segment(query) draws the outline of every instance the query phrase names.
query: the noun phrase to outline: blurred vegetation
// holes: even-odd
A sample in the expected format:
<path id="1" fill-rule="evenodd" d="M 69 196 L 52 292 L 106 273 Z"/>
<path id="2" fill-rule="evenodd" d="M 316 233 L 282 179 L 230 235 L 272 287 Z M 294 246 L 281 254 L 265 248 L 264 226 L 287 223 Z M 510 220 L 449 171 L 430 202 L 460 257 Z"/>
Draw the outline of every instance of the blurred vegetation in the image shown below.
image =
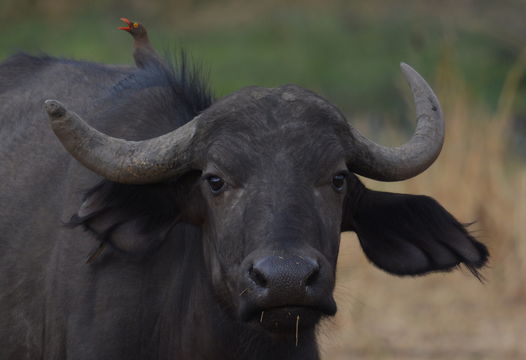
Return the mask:
<path id="1" fill-rule="evenodd" d="M 385 0 L 354 1 L 204 0 L 154 1 L 124 0 L 0 0 L 0 59 L 21 50 L 109 63 L 132 63 L 130 36 L 116 29 L 122 16 L 145 23 L 156 48 L 170 51 L 183 46 L 209 71 L 212 88 L 221 96 L 248 85 L 274 86 L 293 82 L 320 93 L 338 106 L 365 133 L 382 143 L 393 144 L 404 142 L 414 127 L 410 95 L 398 69 L 400 61 L 410 63 L 433 85 L 443 105 L 447 127 L 446 143 L 442 154 L 430 170 L 410 181 L 387 184 L 367 181 L 372 188 L 398 192 L 421 193 L 433 196 L 462 221 L 479 221 L 470 228 L 491 248 L 491 265 L 484 273 L 488 282 L 483 286 L 464 273 L 437 274 L 411 280 L 392 277 L 372 267 L 348 234 L 344 235 L 339 265 L 337 293 L 340 310 L 335 320 L 327 323 L 320 335 L 326 359 L 455 359 L 526 359 L 526 278 L 526 237 L 523 230 L 526 217 L 526 84 L 525 76 L 526 66 L 526 0 L 393 1 Z"/>
<path id="2" fill-rule="evenodd" d="M 295 83 L 317 91 L 328 98 L 349 115 L 368 113 L 372 125 L 379 129 L 387 119 L 397 121 L 408 133 L 412 128 L 412 118 L 407 118 L 401 90 L 406 91 L 397 67 L 400 61 L 409 63 L 431 80 L 441 56 L 448 56 L 476 102 L 492 113 L 496 110 L 505 75 L 517 60 L 523 48 L 526 25 L 521 14 L 526 14 L 526 2 L 517 0 L 491 1 L 402 1 L 392 2 L 385 0 L 359 1 L 289 1 L 267 0 L 252 2 L 237 0 L 216 1 L 208 0 L 151 1 L 95 0 L 0 0 L 0 57 L 4 58 L 15 51 L 22 50 L 110 63 L 131 63 L 129 36 L 116 30 L 122 16 L 143 22 L 150 31 L 152 40 L 158 49 L 172 51 L 177 47 L 185 47 L 210 70 L 211 83 L 219 97 L 247 85 L 275 86 L 285 83 Z M 518 90 L 518 99 L 513 108 L 514 127 L 519 132 L 513 139 L 516 151 L 526 148 L 524 138 L 526 129 L 518 123 L 526 117 L 526 81 L 521 79 Z"/>

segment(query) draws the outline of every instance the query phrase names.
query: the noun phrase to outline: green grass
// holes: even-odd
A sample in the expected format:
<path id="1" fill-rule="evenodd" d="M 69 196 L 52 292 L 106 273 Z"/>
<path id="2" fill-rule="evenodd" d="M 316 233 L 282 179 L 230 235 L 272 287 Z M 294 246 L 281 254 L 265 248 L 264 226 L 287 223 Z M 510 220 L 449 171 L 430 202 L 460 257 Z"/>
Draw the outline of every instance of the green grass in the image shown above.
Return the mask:
<path id="1" fill-rule="evenodd" d="M 437 63 L 444 54 L 452 57 L 473 95 L 491 110 L 495 109 L 504 76 L 515 59 L 514 51 L 498 41 L 483 34 L 460 29 L 452 36 L 446 36 L 446 29 L 437 22 L 419 19 L 406 14 L 383 18 L 360 17 L 350 12 L 333 10 L 317 11 L 291 7 L 265 13 L 249 23 L 229 24 L 227 20 L 221 25 L 173 27 L 153 20 L 145 21 L 155 46 L 161 51 L 183 46 L 209 70 L 213 87 L 218 95 L 223 95 L 248 85 L 275 86 L 286 83 L 295 83 L 321 93 L 349 114 L 366 113 L 382 118 L 388 112 L 399 118 L 406 112 L 400 88 L 405 90 L 398 68 L 399 61 L 408 62 L 432 82 Z M 0 58 L 21 50 L 110 63 L 131 63 L 131 37 L 117 30 L 119 15 L 85 12 L 56 22 L 40 17 L 32 17 L 3 24 Z M 526 110 L 526 95 L 516 108 Z"/>

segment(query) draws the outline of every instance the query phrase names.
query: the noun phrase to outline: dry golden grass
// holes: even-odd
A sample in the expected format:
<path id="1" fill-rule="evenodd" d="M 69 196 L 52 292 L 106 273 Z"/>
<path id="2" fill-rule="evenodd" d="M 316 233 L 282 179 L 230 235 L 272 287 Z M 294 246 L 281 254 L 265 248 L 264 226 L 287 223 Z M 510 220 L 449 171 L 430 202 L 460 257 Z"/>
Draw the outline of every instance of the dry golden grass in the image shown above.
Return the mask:
<path id="1" fill-rule="evenodd" d="M 390 191 L 432 195 L 462 222 L 478 221 L 470 229 L 489 247 L 491 254 L 490 265 L 482 272 L 487 282 L 481 283 L 464 270 L 415 278 L 399 278 L 388 275 L 375 268 L 365 259 L 354 234 L 343 234 L 336 293 L 339 309 L 338 315 L 333 321 L 325 323 L 320 332 L 323 359 L 526 359 L 526 237 L 522 231 L 526 217 L 526 167 L 506 151 L 512 109 L 519 80 L 524 74 L 526 66 L 526 49 L 519 58 L 505 81 L 497 112 L 493 114 L 472 103 L 461 80 L 448 57 L 444 57 L 434 82 L 444 111 L 447 126 L 446 141 L 443 152 L 432 168 L 416 178 L 406 182 L 385 184 L 367 181 L 368 187 Z"/>

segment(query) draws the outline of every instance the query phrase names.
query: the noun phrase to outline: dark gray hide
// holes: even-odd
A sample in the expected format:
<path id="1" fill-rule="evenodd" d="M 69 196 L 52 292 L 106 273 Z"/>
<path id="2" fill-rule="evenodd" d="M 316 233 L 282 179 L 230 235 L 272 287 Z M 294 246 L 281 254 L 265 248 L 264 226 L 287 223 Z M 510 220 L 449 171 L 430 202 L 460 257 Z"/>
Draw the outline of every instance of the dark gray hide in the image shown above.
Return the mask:
<path id="1" fill-rule="evenodd" d="M 348 125 L 338 110 L 317 95 L 293 85 L 272 89 L 247 87 L 211 105 L 197 79 L 187 71 L 147 68 L 139 70 L 18 54 L 0 65 L 0 270 L 0 359 L 315 359 L 319 358 L 314 334 L 318 320 L 337 311 L 332 297 L 340 231 L 356 231 L 366 254 L 375 265 L 397 275 L 414 275 L 450 269 L 462 263 L 474 272 L 486 262 L 487 249 L 469 235 L 463 227 L 433 199 L 422 196 L 382 193 L 366 189 L 348 169 L 353 167 Z M 103 179 L 82 166 L 68 154 L 53 133 L 43 107 L 45 99 L 57 99 L 102 133 L 130 140 L 155 138 L 187 123 L 199 112 L 199 143 L 193 146 L 182 173 L 161 182 L 130 185 Z M 101 242 L 103 247 L 88 265 L 85 260 Z M 102 145 L 92 138 L 84 140 L 95 148 Z"/>

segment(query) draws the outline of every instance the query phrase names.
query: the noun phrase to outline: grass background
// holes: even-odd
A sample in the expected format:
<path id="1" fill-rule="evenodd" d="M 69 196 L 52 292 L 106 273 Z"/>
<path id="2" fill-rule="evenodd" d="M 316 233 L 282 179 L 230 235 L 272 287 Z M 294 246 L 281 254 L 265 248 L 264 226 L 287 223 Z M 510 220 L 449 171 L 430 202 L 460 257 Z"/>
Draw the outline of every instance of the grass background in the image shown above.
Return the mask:
<path id="1" fill-rule="evenodd" d="M 397 183 L 366 182 L 373 189 L 432 195 L 463 222 L 478 221 L 471 229 L 490 247 L 491 264 L 484 272 L 487 281 L 482 285 L 465 270 L 411 279 L 391 277 L 370 265 L 364 257 L 353 234 L 343 234 L 336 293 L 339 307 L 338 317 L 323 324 L 319 335 L 324 359 L 526 359 L 526 237 L 523 230 L 526 217 L 526 90 L 525 1 L 514 0 L 400 1 L 379 0 L 357 1 L 199 0 L 162 1 L 80 0 L 0 0 L 0 59 L 20 50 L 109 63 L 132 64 L 130 36 L 116 29 L 122 16 L 145 23 L 155 48 L 169 52 L 182 46 L 209 71 L 210 82 L 218 98 L 247 85 L 277 86 L 286 83 L 295 83 L 318 92 L 342 109 L 350 121 L 371 138 L 389 146 L 404 142 L 415 126 L 410 95 L 397 67 L 401 61 L 411 64 L 432 84 L 442 102 L 447 124 L 446 144 L 437 162 L 425 173 L 408 181 Z"/>

